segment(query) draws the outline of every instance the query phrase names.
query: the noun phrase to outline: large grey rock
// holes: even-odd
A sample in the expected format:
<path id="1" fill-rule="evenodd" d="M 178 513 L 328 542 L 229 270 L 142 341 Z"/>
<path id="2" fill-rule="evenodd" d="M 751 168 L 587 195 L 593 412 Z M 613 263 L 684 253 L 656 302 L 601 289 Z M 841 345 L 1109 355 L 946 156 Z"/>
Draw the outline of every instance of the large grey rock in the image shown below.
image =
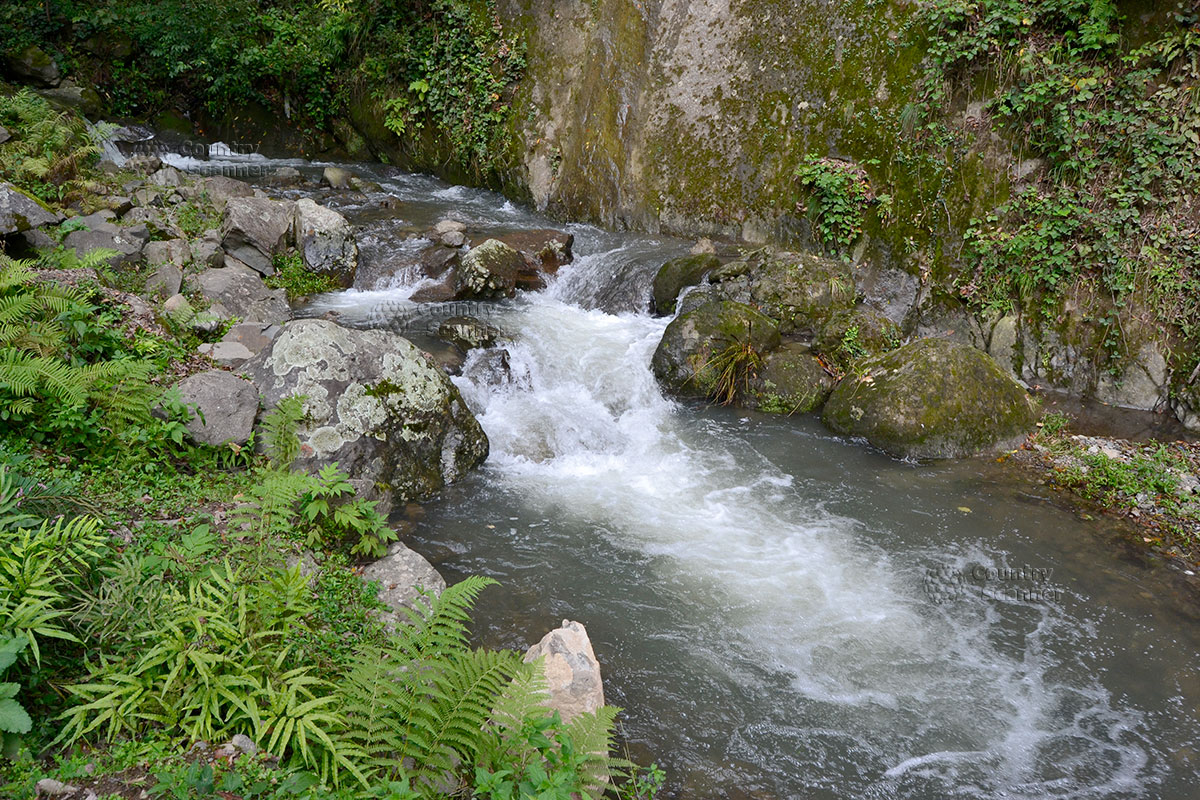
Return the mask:
<path id="1" fill-rule="evenodd" d="M 191 260 L 191 254 L 188 242 L 184 239 L 171 239 L 173 240 L 151 242 L 145 245 L 143 252 L 146 263 L 151 266 L 163 264 L 168 264 L 181 268 Z"/>
<path id="2" fill-rule="evenodd" d="M 223 337 L 221 341 L 237 343 L 246 348 L 252 355 L 262 351 L 273 341 L 280 329 L 278 325 L 271 325 L 258 322 L 242 322 L 232 326 Z"/>
<path id="3" fill-rule="evenodd" d="M 232 197 L 226 203 L 221 230 L 223 248 L 226 254 L 235 258 L 263 275 L 273 275 L 274 269 L 271 258 L 285 248 L 288 233 L 291 229 L 294 203 L 255 197 Z"/>
<path id="4" fill-rule="evenodd" d="M 165 299 L 169 298 L 179 293 L 182 285 L 182 274 L 179 268 L 172 264 L 161 264 L 147 280 L 145 285 L 146 293 Z"/>
<path id="5" fill-rule="evenodd" d="M 197 414 L 188 425 L 189 434 L 197 442 L 216 446 L 229 442 L 241 445 L 249 440 L 258 411 L 258 393 L 252 383 L 223 370 L 211 370 L 184 378 L 177 386 L 183 403 L 196 406 Z"/>
<path id="6" fill-rule="evenodd" d="M 224 252 L 221 247 L 221 237 L 219 231 L 211 230 L 205 232 L 202 237 L 191 245 L 192 258 L 198 265 L 211 268 L 219 268 L 224 266 Z"/>
<path id="7" fill-rule="evenodd" d="M 540 659 L 550 697 L 549 706 L 558 711 L 563 721 L 568 723 L 579 715 L 593 712 L 604 705 L 603 683 L 599 664 L 584 626 L 579 622 L 564 620 L 561 627 L 551 631 L 525 653 L 524 662 L 530 663 Z"/>
<path id="8" fill-rule="evenodd" d="M 247 183 L 225 176 L 218 175 L 204 178 L 195 184 L 195 189 L 200 193 L 206 196 L 218 211 L 223 211 L 231 198 L 246 198 L 254 196 L 254 187 Z"/>
<path id="9" fill-rule="evenodd" d="M 1164 401 L 1168 393 L 1169 374 L 1166 361 L 1159 349 L 1154 343 L 1147 343 L 1129 359 L 1119 377 L 1115 377 L 1107 372 L 1101 373 L 1096 386 L 1096 398 L 1102 402 L 1121 407 L 1149 411 L 1156 410 Z"/>
<path id="10" fill-rule="evenodd" d="M 212 359 L 218 366 L 233 368 L 239 366 L 251 358 L 253 354 L 246 346 L 237 342 L 223 340 L 215 343 L 203 343 L 197 347 L 197 352 Z"/>
<path id="11" fill-rule="evenodd" d="M 62 219 L 62 215 L 51 212 L 11 184 L 7 183 L 0 183 L 0 236 L 28 230 L 45 225 L 56 224 Z"/>
<path id="12" fill-rule="evenodd" d="M 21 50 L 7 56 L 6 60 L 9 70 L 16 75 L 40 86 L 47 87 L 57 86 L 61 81 L 61 73 L 53 58 L 39 47 L 31 44 Z"/>
<path id="13" fill-rule="evenodd" d="M 93 223 L 90 230 L 71 231 L 63 240 L 64 247 L 75 250 L 77 256 L 82 257 L 93 250 L 100 249 L 113 250 L 116 254 L 107 259 L 110 266 L 138 262 L 142 257 L 143 248 L 149 240 L 150 235 L 146 225 L 120 226 L 107 222 Z"/>
<path id="14" fill-rule="evenodd" d="M 781 333 L 814 333 L 837 311 L 852 308 L 856 300 L 856 287 L 849 267 L 843 262 L 805 253 L 779 253 L 768 255 L 750 271 L 750 300 L 766 314 L 779 321 Z"/>
<path id="15" fill-rule="evenodd" d="M 652 368 L 659 381 L 669 390 L 686 396 L 709 397 L 721 390 L 719 361 L 732 348 L 747 344 L 758 357 L 780 345 L 779 327 L 775 322 L 750 306 L 729 301 L 716 301 L 704 304 L 695 310 L 677 317 L 668 325 L 652 359 Z"/>
<path id="16" fill-rule="evenodd" d="M 426 559 L 401 543 L 395 542 L 389 546 L 387 555 L 364 568 L 362 576 L 365 581 L 377 581 L 379 585 L 378 598 L 393 610 L 386 620 L 393 625 L 408 621 L 408 616 L 403 609 L 421 610 L 421 606 L 428 608 L 428 600 L 422 598 L 421 589 L 431 597 L 436 597 L 447 587 L 444 579 Z"/>
<path id="17" fill-rule="evenodd" d="M 822 420 L 836 432 L 863 437 L 878 447 L 899 457 L 926 458 L 962 457 L 1015 447 L 1035 425 L 1039 412 L 1020 385 L 988 355 L 970 346 L 942 339 L 922 339 L 878 357 L 861 361 L 854 373 L 844 377 L 825 404 Z"/>
<path id="18" fill-rule="evenodd" d="M 432 360 L 403 337 L 381 330 L 350 330 L 327 320 L 307 319 L 285 324 L 271 345 L 243 367 L 262 394 L 265 407 L 272 408 L 285 396 L 304 395 L 307 420 L 299 432 L 302 444 L 300 464 L 311 469 L 336 461 L 351 476 L 390 485 L 398 502 L 428 497 L 487 458 L 488 438 L 465 404 L 457 388 Z"/>
<path id="19" fill-rule="evenodd" d="M 683 288 L 699 284 L 704 275 L 720 266 L 720 261 L 715 255 L 702 253 L 674 259 L 664 263 L 655 275 L 652 292 L 653 309 L 657 314 L 666 315 L 674 313 L 678 296 Z"/>
<path id="20" fill-rule="evenodd" d="M 296 201 L 294 216 L 295 240 L 306 268 L 315 272 L 331 275 L 344 287 L 350 287 L 353 283 L 358 261 L 358 250 L 352 226 L 339 212 L 321 206 L 308 198 Z"/>
<path id="21" fill-rule="evenodd" d="M 211 304 L 222 306 L 231 316 L 235 316 L 244 321 L 253 321 L 268 324 L 278 324 L 290 319 L 291 313 L 284 289 L 268 289 L 257 272 L 240 266 L 232 266 L 207 270 L 189 279 L 195 287 Z"/>
<path id="22" fill-rule="evenodd" d="M 63 81 L 58 87 L 39 90 L 39 94 L 48 100 L 52 106 L 64 110 L 74 110 L 86 117 L 94 119 L 99 116 L 102 110 L 102 99 L 96 89 L 86 86 L 81 86 L 68 79 Z"/>
<path id="23" fill-rule="evenodd" d="M 177 169 L 170 166 L 165 166 L 148 176 L 148 180 L 154 185 L 166 187 L 177 187 L 181 185 L 183 181 L 183 174 Z"/>
<path id="24" fill-rule="evenodd" d="M 508 297 L 514 293 L 518 276 L 525 265 L 525 260 L 516 250 L 495 239 L 488 239 L 462 256 L 456 275 L 456 294 L 459 299 Z"/>
<path id="25" fill-rule="evenodd" d="M 537 291 L 547 286 L 545 276 L 555 274 L 559 268 L 573 261 L 574 236 L 570 233 L 549 229 L 532 229 L 516 231 L 496 236 L 496 240 L 516 250 L 525 261 L 525 267 L 519 271 L 516 281 L 518 289 Z M 445 238 L 454 233 L 443 234 L 443 244 L 457 246 L 463 242 L 453 243 Z"/>

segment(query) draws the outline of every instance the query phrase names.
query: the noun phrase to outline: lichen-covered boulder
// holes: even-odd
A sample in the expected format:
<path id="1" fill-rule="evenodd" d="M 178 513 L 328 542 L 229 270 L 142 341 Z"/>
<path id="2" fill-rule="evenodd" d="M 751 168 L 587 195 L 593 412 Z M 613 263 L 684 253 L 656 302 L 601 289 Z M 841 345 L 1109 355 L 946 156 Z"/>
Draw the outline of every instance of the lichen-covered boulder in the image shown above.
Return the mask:
<path id="1" fill-rule="evenodd" d="M 304 265 L 308 270 L 333 277 L 343 288 L 353 285 L 358 263 L 358 249 L 351 224 L 339 212 L 323 207 L 308 198 L 296 201 L 294 217 L 294 232 L 296 245 L 300 252 Z"/>
<path id="2" fill-rule="evenodd" d="M 754 266 L 750 274 L 750 297 L 768 315 L 780 321 L 780 330 L 785 334 L 795 332 L 815 333 L 825 321 L 838 310 L 851 308 L 855 302 L 856 288 L 849 267 L 842 262 L 806 253 L 779 253 L 769 255 L 759 264 Z"/>
<path id="3" fill-rule="evenodd" d="M 742 399 L 743 404 L 766 412 L 787 414 L 806 413 L 820 410 L 837 382 L 812 353 L 808 346 L 797 342 L 788 342 L 766 355 L 746 397 Z"/>
<path id="4" fill-rule="evenodd" d="M 962 457 L 1015 447 L 1034 426 L 1039 410 L 1021 386 L 989 356 L 976 348 L 942 339 L 922 339 L 877 357 L 859 362 L 855 372 L 843 378 L 824 406 L 823 421 L 836 432 L 863 437 L 876 446 L 896 456 L 918 458 Z"/>
<path id="5" fill-rule="evenodd" d="M 482 462 L 489 452 L 486 435 L 447 376 L 425 354 L 401 336 L 380 330 L 349 330 L 327 320 L 307 319 L 285 324 L 270 345 L 242 368 L 262 393 L 264 408 L 273 408 L 284 397 L 303 394 L 307 418 L 299 432 L 302 446 L 299 464 L 312 469 L 336 461 L 348 475 L 381 483 L 400 502 L 428 497 Z"/>
<path id="6" fill-rule="evenodd" d="M 599 664 L 584 626 L 578 622 L 563 619 L 562 626 L 548 633 L 527 651 L 523 661 L 530 663 L 540 659 L 550 699 L 548 705 L 559 713 L 564 723 L 568 723 L 579 715 L 593 712 L 604 705 L 603 683 Z"/>
<path id="7" fill-rule="evenodd" d="M 509 297 L 514 293 L 518 276 L 525 265 L 525 260 L 515 249 L 495 239 L 488 239 L 462 256 L 456 275 L 456 299 L 479 299 Z"/>
<path id="8" fill-rule="evenodd" d="M 7 65 L 11 72 L 20 77 L 26 79 L 39 86 L 50 87 L 57 86 L 61 81 L 61 73 L 53 58 L 43 50 L 35 45 L 31 44 L 22 49 L 8 55 L 6 59 Z"/>
<path id="9" fill-rule="evenodd" d="M 719 267 L 721 263 L 714 254 L 701 253 L 674 259 L 664 263 L 655 276 L 652 291 L 653 309 L 659 316 L 674 313 L 678 296 L 684 287 L 698 285 L 705 274 Z"/>
<path id="10" fill-rule="evenodd" d="M 294 203 L 287 201 L 278 201 L 267 198 L 251 197 L 231 197 L 226 202 L 221 229 L 222 246 L 227 256 L 234 258 L 267 277 L 275 273 L 271 258 L 284 250 L 292 224 Z"/>
<path id="11" fill-rule="evenodd" d="M 652 368 L 659 381 L 671 391 L 685 396 L 708 397 L 722 390 L 721 373 L 725 371 L 726 359 L 736 359 L 733 375 L 745 378 L 750 359 L 762 355 L 780 345 L 779 327 L 774 321 L 747 305 L 729 301 L 714 301 L 678 317 L 668 325 L 652 359 Z M 741 348 L 748 348 L 745 356 L 740 355 Z"/>

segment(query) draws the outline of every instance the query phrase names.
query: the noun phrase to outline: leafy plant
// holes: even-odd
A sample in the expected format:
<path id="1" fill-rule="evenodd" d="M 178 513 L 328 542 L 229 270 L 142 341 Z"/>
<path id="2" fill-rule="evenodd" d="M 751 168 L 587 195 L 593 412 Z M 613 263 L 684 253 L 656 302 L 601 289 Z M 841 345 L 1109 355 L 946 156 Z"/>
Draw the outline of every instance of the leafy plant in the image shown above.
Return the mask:
<path id="1" fill-rule="evenodd" d="M 289 467 L 299 453 L 300 443 L 297 434 L 298 426 L 305 419 L 304 396 L 289 396 L 281 400 L 275 407 L 265 414 L 260 426 L 260 430 L 266 453 L 273 467 Z"/>
<path id="2" fill-rule="evenodd" d="M 29 733 L 32 728 L 32 720 L 25 708 L 16 700 L 21 685 L 13 682 L 0 682 L 0 746 L 0 750 L 6 758 L 14 758 L 19 745 L 20 736 Z M 28 644 L 24 638 L 0 636 L 0 677 L 15 664 L 18 657 Z"/>
<path id="3" fill-rule="evenodd" d="M 0 146 L 0 177 L 48 202 L 63 202 L 73 189 L 80 188 L 82 170 L 99 152 L 82 121 L 77 116 L 56 111 L 47 101 L 27 88 L 6 96 L 0 96 L 0 123 L 13 137 Z"/>
<path id="4" fill-rule="evenodd" d="M 802 209 L 807 212 L 822 243 L 828 246 L 843 248 L 851 246 L 861 236 L 865 211 L 876 201 L 890 211 L 892 197 L 885 195 L 875 197 L 863 166 L 846 161 L 809 154 L 795 172 L 800 184 L 808 190 L 809 199 Z"/>
<path id="5" fill-rule="evenodd" d="M 285 254 L 279 254 L 274 257 L 275 274 L 263 280 L 269 288 L 285 288 L 289 300 L 294 301 L 303 297 L 334 291 L 340 288 L 338 281 L 330 274 L 309 270 L 298 253 L 292 252 Z"/>

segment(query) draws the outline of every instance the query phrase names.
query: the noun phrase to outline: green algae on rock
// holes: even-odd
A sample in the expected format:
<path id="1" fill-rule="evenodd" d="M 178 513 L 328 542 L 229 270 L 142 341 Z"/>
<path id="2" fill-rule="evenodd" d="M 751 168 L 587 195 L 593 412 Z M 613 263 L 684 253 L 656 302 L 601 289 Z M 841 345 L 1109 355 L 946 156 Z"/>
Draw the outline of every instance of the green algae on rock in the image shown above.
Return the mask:
<path id="1" fill-rule="evenodd" d="M 1036 406 L 1017 382 L 989 356 L 974 348 L 942 339 L 923 339 L 859 364 L 857 371 L 841 380 L 824 407 L 823 420 L 835 432 L 864 437 L 872 444 L 896 456 L 912 458 L 954 458 L 998 451 L 1016 446 L 1033 427 L 1039 414 Z"/>
<path id="2" fill-rule="evenodd" d="M 663 264 L 655 276 L 653 284 L 653 309 L 657 314 L 668 315 L 675 311 L 678 295 L 685 287 L 694 286 L 700 283 L 705 274 L 720 266 L 720 262 L 714 254 L 696 254 L 673 259 Z"/>

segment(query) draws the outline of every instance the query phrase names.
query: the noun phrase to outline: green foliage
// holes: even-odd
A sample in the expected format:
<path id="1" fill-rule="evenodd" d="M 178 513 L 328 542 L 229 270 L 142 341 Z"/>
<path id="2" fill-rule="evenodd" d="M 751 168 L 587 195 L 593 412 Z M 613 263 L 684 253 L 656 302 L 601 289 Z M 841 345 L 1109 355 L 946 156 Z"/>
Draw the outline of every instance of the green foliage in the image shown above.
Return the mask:
<path id="1" fill-rule="evenodd" d="M 155 394 L 148 382 L 151 365 L 126 353 L 123 341 L 105 324 L 116 319 L 91 303 L 84 291 L 37 279 L 32 262 L 14 260 L 0 252 L 0 420 L 19 422 L 34 428 L 35 438 L 80 444 L 99 436 L 103 428 L 114 429 L 149 421 L 150 406 Z"/>
<path id="2" fill-rule="evenodd" d="M 270 288 L 286 288 L 288 299 L 294 301 L 300 298 L 337 290 L 340 286 L 336 279 L 325 273 L 311 271 L 304 264 L 300 255 L 294 251 L 286 254 L 279 254 L 274 257 L 275 274 L 265 279 L 265 284 Z"/>
<path id="3" fill-rule="evenodd" d="M 274 467 L 289 467 L 299 453 L 300 443 L 297 434 L 298 426 L 305 419 L 304 396 L 290 396 L 280 400 L 276 406 L 265 414 L 259 428 L 268 458 Z"/>
<path id="4" fill-rule="evenodd" d="M 0 742 L 3 756 L 10 759 L 14 757 L 18 748 L 20 735 L 28 734 L 32 728 L 32 720 L 27 711 L 16 698 L 21 684 L 10 682 L 0 682 Z M 27 646 L 29 641 L 22 638 L 0 635 L 0 678 L 16 663 L 18 657 Z"/>
<path id="5" fill-rule="evenodd" d="M 710 395 L 720 404 L 728 405 L 734 402 L 740 394 L 748 391 L 751 383 L 762 367 L 762 358 L 751 341 L 734 341 L 729 343 L 722 349 L 714 351 L 708 359 L 696 369 L 693 380 L 699 385 L 707 387 Z"/>
<path id="6" fill-rule="evenodd" d="M 512 84 L 519 79 L 525 69 L 524 46 L 513 36 L 505 34 L 492 0 L 474 3 L 461 0 L 431 0 L 408 7 L 398 4 L 376 21 L 373 40 L 360 69 L 386 110 L 385 123 L 398 137 L 431 124 L 447 135 L 455 156 L 464 164 L 487 170 L 503 148 L 501 138 L 511 109 L 508 102 Z"/>
<path id="7" fill-rule="evenodd" d="M 929 69 L 925 81 L 925 102 L 938 105 L 950 96 L 949 86 L 981 74 L 1003 89 L 987 109 L 1004 129 L 1046 161 L 1049 179 L 1028 188 L 971 226 L 966 235 L 966 253 L 976 268 L 959 282 L 963 298 L 982 308 L 1005 312 L 1017 304 L 1034 306 L 1050 316 L 1066 290 L 1082 283 L 1118 310 L 1136 301 L 1157 324 L 1177 326 L 1190 341 L 1200 332 L 1199 283 L 1195 269 L 1200 252 L 1190 215 L 1200 193 L 1200 96 L 1193 89 L 1200 78 L 1200 31 L 1194 11 L 1178 15 L 1178 27 L 1159 40 L 1123 50 L 1116 4 L 1110 0 L 937 0 L 922 11 L 931 35 Z"/>
<path id="8" fill-rule="evenodd" d="M 345 473 L 341 472 L 335 463 L 322 468 L 317 475 L 310 478 L 308 489 L 299 502 L 300 517 L 310 525 L 307 541 L 309 545 L 321 545 L 328 548 L 350 543 L 351 554 L 378 558 L 386 554 L 388 542 L 397 540 L 396 532 L 387 526 L 387 519 L 376 510 L 377 502 L 354 498 L 355 490 Z"/>
<path id="9" fill-rule="evenodd" d="M 837 248 L 850 248 L 862 233 L 865 211 L 874 203 L 880 203 L 885 211 L 891 207 L 891 196 L 883 195 L 877 198 L 872 191 L 869 180 L 862 166 L 850 162 L 809 154 L 795 173 L 801 185 L 807 189 L 809 198 L 802 210 L 806 211 L 821 242 L 827 246 Z"/>
<path id="10" fill-rule="evenodd" d="M 72 191 L 81 187 L 83 169 L 93 161 L 99 152 L 82 121 L 77 116 L 57 111 L 43 98 L 25 88 L 14 94 L 0 97 L 0 125 L 8 130 L 12 138 L 0 145 L 0 178 L 13 184 L 46 202 L 64 202 Z"/>

